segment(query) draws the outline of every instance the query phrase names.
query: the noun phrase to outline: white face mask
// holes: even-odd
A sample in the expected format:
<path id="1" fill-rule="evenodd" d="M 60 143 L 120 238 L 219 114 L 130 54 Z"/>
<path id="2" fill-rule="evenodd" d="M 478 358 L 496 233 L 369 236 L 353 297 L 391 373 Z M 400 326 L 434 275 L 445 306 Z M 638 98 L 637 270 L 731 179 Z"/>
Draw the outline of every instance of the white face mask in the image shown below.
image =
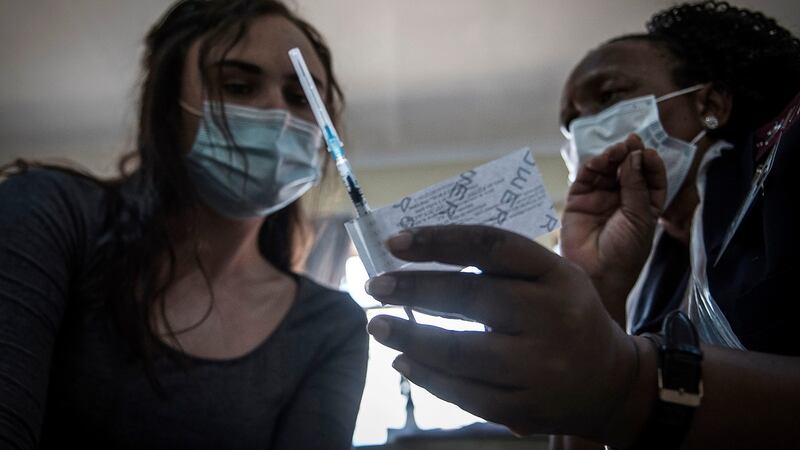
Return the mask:
<path id="1" fill-rule="evenodd" d="M 561 129 L 568 141 L 560 151 L 569 171 L 570 182 L 574 181 L 580 167 L 590 158 L 601 154 L 610 146 L 624 141 L 629 134 L 636 133 L 643 141 L 645 148 L 654 148 L 665 164 L 667 179 L 667 195 L 664 209 L 671 203 L 686 178 L 697 148 L 696 143 L 706 134 L 704 129 L 689 143 L 668 135 L 660 122 L 657 103 L 666 100 L 702 89 L 703 85 L 696 85 L 670 93 L 658 98 L 652 95 L 625 100 L 615 104 L 597 114 L 576 119 L 571 122 L 569 131 Z"/>
<path id="2" fill-rule="evenodd" d="M 234 142 L 230 142 L 217 124 L 222 118 L 220 109 L 205 101 L 202 113 L 181 102 L 182 107 L 189 112 L 202 117 L 195 142 L 186 159 L 189 175 L 202 201 L 209 207 L 221 215 L 231 218 L 263 217 L 281 209 L 296 200 L 318 182 L 321 177 L 320 147 L 322 142 L 321 133 L 315 125 L 292 116 L 285 110 L 266 110 L 234 105 L 223 105 L 227 125 Z"/>

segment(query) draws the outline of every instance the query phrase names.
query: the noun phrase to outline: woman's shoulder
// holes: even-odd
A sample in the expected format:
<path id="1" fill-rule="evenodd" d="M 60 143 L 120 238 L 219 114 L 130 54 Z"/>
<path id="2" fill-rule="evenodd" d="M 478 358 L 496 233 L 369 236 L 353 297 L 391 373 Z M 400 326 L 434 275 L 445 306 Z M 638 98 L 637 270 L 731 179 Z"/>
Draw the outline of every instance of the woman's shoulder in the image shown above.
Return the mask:
<path id="1" fill-rule="evenodd" d="M 0 184 L 0 202 L 5 206 L 19 207 L 23 210 L 39 209 L 50 210 L 57 212 L 69 211 L 73 213 L 86 211 L 97 212 L 100 203 L 106 191 L 101 182 L 89 176 L 65 169 L 50 167 L 33 167 L 24 170 L 23 172 L 11 175 Z"/>
<path id="2" fill-rule="evenodd" d="M 11 175 L 0 183 L 0 211 L 3 229 L 27 230 L 28 235 L 59 242 L 70 250 L 70 254 L 88 256 L 97 243 L 109 216 L 111 184 L 73 170 L 51 167 L 30 167 L 20 173 Z"/>

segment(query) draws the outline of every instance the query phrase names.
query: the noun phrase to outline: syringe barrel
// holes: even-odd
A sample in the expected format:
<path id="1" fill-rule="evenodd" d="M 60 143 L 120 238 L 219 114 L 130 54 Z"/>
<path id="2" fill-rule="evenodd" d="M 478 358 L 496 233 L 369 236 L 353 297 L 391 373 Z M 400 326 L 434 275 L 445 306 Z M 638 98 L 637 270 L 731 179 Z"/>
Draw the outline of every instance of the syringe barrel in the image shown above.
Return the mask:
<path id="1" fill-rule="evenodd" d="M 339 174 L 346 186 L 349 195 L 360 217 L 369 213 L 369 208 L 362 192 L 356 180 L 349 163 L 344 156 L 344 149 L 340 138 L 334 127 L 325 105 L 320 96 L 314 81 L 299 49 L 294 48 L 289 51 L 289 56 L 314 116 L 321 130 L 328 149 L 336 163 Z"/>
<path id="2" fill-rule="evenodd" d="M 342 158 L 344 158 L 344 149 L 341 141 L 335 131 L 332 127 L 326 125 L 324 128 L 324 137 L 328 151 L 330 152 L 334 160 L 337 161 Z"/>
<path id="3" fill-rule="evenodd" d="M 348 194 L 356 209 L 359 216 L 365 215 L 369 212 L 369 208 L 360 186 L 352 171 L 349 161 L 343 157 L 336 161 L 337 170 L 347 190 Z"/>
<path id="4" fill-rule="evenodd" d="M 352 168 L 348 160 L 344 157 L 339 157 L 335 162 L 337 170 L 340 175 L 344 180 L 348 176 L 353 176 Z"/>

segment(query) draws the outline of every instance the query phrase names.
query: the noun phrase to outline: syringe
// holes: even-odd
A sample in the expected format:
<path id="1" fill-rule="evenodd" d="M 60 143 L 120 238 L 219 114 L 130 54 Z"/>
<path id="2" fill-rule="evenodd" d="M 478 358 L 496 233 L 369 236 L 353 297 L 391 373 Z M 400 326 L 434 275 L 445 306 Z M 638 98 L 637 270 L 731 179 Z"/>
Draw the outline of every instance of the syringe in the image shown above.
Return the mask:
<path id="1" fill-rule="evenodd" d="M 362 217 L 368 214 L 370 210 L 359 184 L 345 155 L 343 144 L 336 131 L 302 55 L 298 48 L 294 48 L 289 51 L 289 55 L 303 90 L 316 120 L 323 134 L 329 152 L 334 160 L 338 172 L 355 207 L 358 217 Z"/>
<path id="2" fill-rule="evenodd" d="M 305 95 L 318 125 L 322 131 L 328 150 L 334 160 L 338 172 L 355 207 L 358 217 L 363 217 L 371 213 L 368 205 L 350 164 L 344 154 L 344 146 L 334 127 L 325 105 L 322 101 L 317 88 L 300 50 L 293 47 L 288 53 Z M 403 307 L 410 321 L 417 322 L 410 307 Z"/>

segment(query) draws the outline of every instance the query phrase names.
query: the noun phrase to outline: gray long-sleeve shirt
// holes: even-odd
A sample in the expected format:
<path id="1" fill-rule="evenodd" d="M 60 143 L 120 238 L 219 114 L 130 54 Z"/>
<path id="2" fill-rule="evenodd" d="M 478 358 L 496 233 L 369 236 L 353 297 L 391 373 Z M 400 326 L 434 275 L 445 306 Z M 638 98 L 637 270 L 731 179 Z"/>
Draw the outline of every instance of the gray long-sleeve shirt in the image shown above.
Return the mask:
<path id="1" fill-rule="evenodd" d="M 189 365 L 163 355 L 155 360 L 155 373 L 168 395 L 161 399 L 147 381 L 141 360 L 131 356 L 127 342 L 118 333 L 105 306 L 87 301 L 88 277 L 97 269 L 96 241 L 102 231 L 106 191 L 96 183 L 57 171 L 38 169 L 0 183 L 0 448 L 73 447 L 102 446 L 106 448 L 262 448 L 286 449 L 349 448 L 366 372 L 367 344 L 364 314 L 346 294 L 326 289 L 299 275 L 297 297 L 286 317 L 270 337 L 243 357 L 222 361 L 189 358 Z"/>

